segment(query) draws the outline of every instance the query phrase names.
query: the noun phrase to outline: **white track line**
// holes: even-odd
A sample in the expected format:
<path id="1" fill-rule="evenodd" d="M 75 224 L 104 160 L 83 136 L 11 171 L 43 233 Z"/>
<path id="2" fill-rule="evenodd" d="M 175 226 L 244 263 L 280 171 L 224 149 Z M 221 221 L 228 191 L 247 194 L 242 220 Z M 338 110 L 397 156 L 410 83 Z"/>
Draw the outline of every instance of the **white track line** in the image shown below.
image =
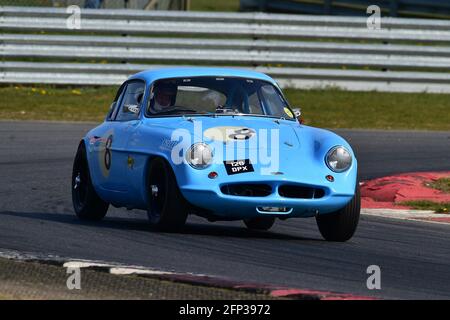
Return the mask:
<path id="1" fill-rule="evenodd" d="M 108 271 L 112 274 L 119 275 L 130 275 L 134 274 L 139 275 L 175 275 L 178 273 L 162 271 L 144 268 L 130 267 L 113 267 Z"/>
<path id="2" fill-rule="evenodd" d="M 421 219 L 438 218 L 450 218 L 450 214 L 440 214 L 430 210 L 410 210 L 404 209 L 406 210 L 394 209 L 361 209 L 361 215 L 375 216 L 379 217 L 396 219 L 407 220 L 411 220 L 425 222 L 429 223 L 450 224 L 450 222 L 431 221 L 427 220 L 423 220 Z"/>
<path id="3" fill-rule="evenodd" d="M 37 253 L 21 252 L 13 250 L 5 249 L 0 248 L 0 258 L 19 261 L 37 261 L 59 263 L 63 268 L 103 268 L 109 273 L 117 275 L 129 275 L 133 274 L 140 275 L 166 275 L 185 276 L 185 275 L 197 277 L 213 277 L 212 275 L 189 273 L 179 273 L 171 271 L 165 271 L 149 268 L 142 266 L 130 265 L 101 261 L 67 258 L 60 257 L 55 255 L 49 255 Z"/>
<path id="4" fill-rule="evenodd" d="M 68 268 L 90 268 L 95 267 L 110 268 L 114 266 L 114 265 L 106 263 L 101 263 L 101 262 L 82 260 L 84 261 L 69 261 L 64 263 L 63 266 L 63 267 Z"/>

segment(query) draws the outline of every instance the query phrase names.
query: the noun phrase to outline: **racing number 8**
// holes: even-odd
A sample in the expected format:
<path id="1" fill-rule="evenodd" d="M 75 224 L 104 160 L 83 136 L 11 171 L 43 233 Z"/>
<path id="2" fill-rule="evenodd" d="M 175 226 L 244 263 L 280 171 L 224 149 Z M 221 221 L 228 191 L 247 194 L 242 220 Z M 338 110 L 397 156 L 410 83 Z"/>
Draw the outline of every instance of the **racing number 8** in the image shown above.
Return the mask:
<path id="1" fill-rule="evenodd" d="M 111 134 L 106 141 L 105 150 L 104 163 L 107 170 L 109 170 L 111 166 L 111 150 L 112 140 L 113 136 Z"/>
<path id="2" fill-rule="evenodd" d="M 250 139 L 253 135 L 253 131 L 247 128 L 244 128 L 236 130 L 234 132 L 228 136 L 230 139 L 239 140 L 246 140 Z"/>

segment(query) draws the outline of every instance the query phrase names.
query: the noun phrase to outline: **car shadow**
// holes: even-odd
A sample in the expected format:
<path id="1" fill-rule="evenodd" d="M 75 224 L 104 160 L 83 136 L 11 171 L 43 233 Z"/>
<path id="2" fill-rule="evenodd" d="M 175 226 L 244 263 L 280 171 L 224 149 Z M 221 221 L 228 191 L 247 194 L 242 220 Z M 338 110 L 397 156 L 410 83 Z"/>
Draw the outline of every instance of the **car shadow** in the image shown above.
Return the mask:
<path id="1" fill-rule="evenodd" d="M 136 231 L 145 231 L 155 233 L 168 234 L 213 236 L 218 237 L 247 238 L 286 240 L 309 241 L 324 241 L 320 239 L 310 238 L 280 233 L 272 231 L 262 231 L 248 230 L 246 227 L 219 225 L 208 222 L 207 223 L 189 222 L 182 229 L 175 231 L 167 231 L 161 230 L 151 225 L 143 219 L 139 219 L 115 217 L 107 217 L 101 221 L 84 221 L 80 220 L 71 214 L 63 213 L 27 212 L 1 211 L 0 216 L 5 215 L 29 219 L 83 226 L 90 226 L 102 228 Z"/>

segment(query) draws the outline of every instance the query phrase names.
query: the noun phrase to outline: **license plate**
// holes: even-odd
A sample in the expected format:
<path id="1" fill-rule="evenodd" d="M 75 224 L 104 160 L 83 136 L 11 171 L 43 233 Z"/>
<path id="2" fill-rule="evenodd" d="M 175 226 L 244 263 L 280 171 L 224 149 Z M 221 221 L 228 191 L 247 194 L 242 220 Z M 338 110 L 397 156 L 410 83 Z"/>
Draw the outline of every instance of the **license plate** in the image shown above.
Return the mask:
<path id="1" fill-rule="evenodd" d="M 245 159 L 247 160 L 226 161 L 224 161 L 224 165 L 229 176 L 230 175 L 248 172 L 254 172 L 254 169 L 249 159 Z"/>

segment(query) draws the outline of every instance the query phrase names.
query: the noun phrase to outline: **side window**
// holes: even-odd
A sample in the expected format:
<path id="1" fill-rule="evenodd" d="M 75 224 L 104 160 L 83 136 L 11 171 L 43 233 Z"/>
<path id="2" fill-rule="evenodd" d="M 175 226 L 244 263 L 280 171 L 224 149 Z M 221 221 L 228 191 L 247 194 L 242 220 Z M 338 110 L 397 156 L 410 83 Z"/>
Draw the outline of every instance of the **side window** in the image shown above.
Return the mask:
<path id="1" fill-rule="evenodd" d="M 132 81 L 127 84 L 123 94 L 123 97 L 119 103 L 118 113 L 116 119 L 118 121 L 128 121 L 138 119 L 141 107 L 143 100 L 145 89 L 145 83 L 141 81 Z"/>
<path id="2" fill-rule="evenodd" d="M 116 115 L 117 115 L 118 105 L 122 99 L 124 91 L 126 91 L 124 89 L 126 88 L 126 84 L 122 84 L 117 93 L 114 100 L 111 105 L 106 118 L 107 121 L 111 121 L 115 119 Z"/>

